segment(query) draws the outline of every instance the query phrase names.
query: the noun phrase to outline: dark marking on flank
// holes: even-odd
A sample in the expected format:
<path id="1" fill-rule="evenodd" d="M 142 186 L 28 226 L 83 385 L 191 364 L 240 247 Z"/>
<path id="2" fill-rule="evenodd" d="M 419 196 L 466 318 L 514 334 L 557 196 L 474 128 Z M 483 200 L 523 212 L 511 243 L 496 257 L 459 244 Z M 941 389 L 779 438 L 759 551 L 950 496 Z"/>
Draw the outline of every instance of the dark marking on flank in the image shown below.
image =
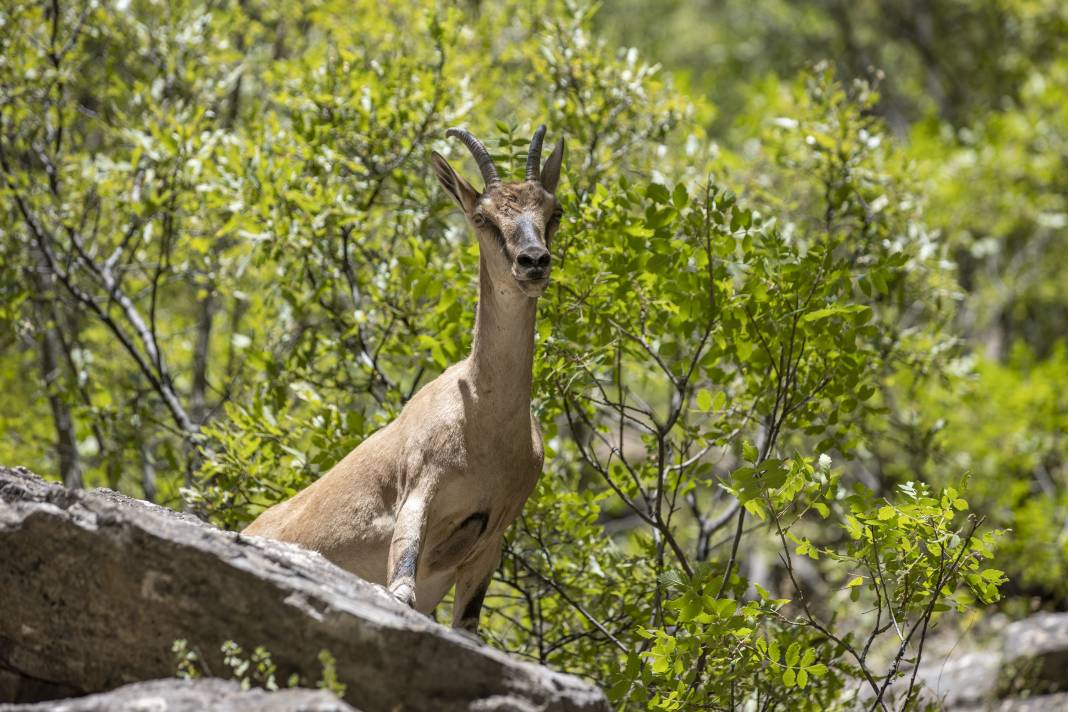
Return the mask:
<path id="1" fill-rule="evenodd" d="M 472 597 L 465 606 L 460 617 L 460 627 L 473 630 L 477 627 L 478 621 L 488 586 L 488 582 L 480 585 Z"/>
<path id="2" fill-rule="evenodd" d="M 407 546 L 401 553 L 395 563 L 393 571 L 389 583 L 391 584 L 399 579 L 406 577 L 410 577 L 414 582 L 418 560 L 419 552 L 419 547 L 414 543 Z"/>
<path id="3" fill-rule="evenodd" d="M 463 529 L 472 523 L 478 522 L 480 526 L 479 535 L 480 536 L 484 533 L 488 525 L 489 516 L 488 512 L 476 512 L 468 517 L 460 524 L 459 529 Z"/>
<path id="4" fill-rule="evenodd" d="M 433 571 L 447 570 L 458 566 L 474 546 L 480 536 L 485 532 L 488 525 L 489 516 L 488 512 L 478 512 L 469 516 L 443 541 L 430 552 L 428 559 L 428 568 Z"/>

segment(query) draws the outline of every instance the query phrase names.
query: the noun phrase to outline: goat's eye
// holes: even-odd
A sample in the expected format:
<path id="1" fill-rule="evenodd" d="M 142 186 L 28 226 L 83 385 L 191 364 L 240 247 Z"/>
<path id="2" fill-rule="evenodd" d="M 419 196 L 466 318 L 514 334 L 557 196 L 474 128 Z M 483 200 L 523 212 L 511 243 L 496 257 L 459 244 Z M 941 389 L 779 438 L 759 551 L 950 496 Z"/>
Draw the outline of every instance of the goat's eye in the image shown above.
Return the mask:
<path id="1" fill-rule="evenodd" d="M 475 226 L 480 227 L 484 226 L 486 222 L 485 217 L 480 213 L 475 213 L 472 218 L 472 221 Z"/>

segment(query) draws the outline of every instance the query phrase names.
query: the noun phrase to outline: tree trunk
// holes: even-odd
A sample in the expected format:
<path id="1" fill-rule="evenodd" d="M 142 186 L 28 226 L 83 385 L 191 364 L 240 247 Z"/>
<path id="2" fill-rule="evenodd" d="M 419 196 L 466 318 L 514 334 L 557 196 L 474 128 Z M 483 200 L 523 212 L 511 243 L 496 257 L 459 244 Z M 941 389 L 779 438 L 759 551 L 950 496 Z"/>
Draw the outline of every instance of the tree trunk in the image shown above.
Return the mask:
<path id="1" fill-rule="evenodd" d="M 70 488 L 83 488 L 82 474 L 77 445 L 77 438 L 73 418 L 68 404 L 64 397 L 58 363 L 60 350 L 55 325 L 45 315 L 40 321 L 41 332 L 38 339 L 40 364 L 46 387 L 56 434 L 56 450 L 59 463 L 59 473 L 65 485 Z"/>
<path id="2" fill-rule="evenodd" d="M 155 462 L 152 453 L 152 443 L 146 438 L 140 442 L 139 452 L 141 463 L 142 476 L 141 481 L 143 494 L 143 498 L 150 502 L 156 502 L 157 491 Z"/>
<path id="3" fill-rule="evenodd" d="M 197 321 L 196 340 L 193 357 L 193 364 L 192 385 L 190 397 L 190 414 L 193 421 L 198 427 L 204 424 L 207 416 L 206 394 L 208 385 L 208 365 L 210 350 L 211 335 L 215 310 L 215 297 L 213 289 L 198 304 L 199 309 Z"/>

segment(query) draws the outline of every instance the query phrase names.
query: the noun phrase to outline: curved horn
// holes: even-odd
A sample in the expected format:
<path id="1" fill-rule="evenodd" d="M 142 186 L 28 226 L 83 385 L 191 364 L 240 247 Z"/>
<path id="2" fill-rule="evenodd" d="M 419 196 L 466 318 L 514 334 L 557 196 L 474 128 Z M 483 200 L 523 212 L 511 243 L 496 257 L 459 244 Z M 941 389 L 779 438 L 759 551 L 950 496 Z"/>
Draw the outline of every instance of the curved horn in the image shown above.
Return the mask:
<path id="1" fill-rule="evenodd" d="M 449 128 L 446 132 L 446 137 L 457 137 L 465 144 L 475 159 L 487 188 L 500 182 L 499 178 L 489 153 L 484 144 L 467 131 L 460 128 Z"/>
<path id="2" fill-rule="evenodd" d="M 543 124 L 538 127 L 531 141 L 527 159 L 525 179 L 529 181 L 540 181 L 540 164 L 543 141 L 546 130 L 546 126 Z"/>

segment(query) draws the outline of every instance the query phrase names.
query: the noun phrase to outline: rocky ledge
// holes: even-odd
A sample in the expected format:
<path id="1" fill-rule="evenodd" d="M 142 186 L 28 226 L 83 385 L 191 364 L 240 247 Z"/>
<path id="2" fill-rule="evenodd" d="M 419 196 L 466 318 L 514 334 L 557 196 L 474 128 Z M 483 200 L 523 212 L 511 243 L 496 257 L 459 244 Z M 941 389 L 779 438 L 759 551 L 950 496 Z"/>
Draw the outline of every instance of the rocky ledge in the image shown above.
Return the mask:
<path id="1" fill-rule="evenodd" d="M 75 491 L 47 482 L 26 470 L 0 468 L 0 655 L 0 702 L 29 702 L 110 691 L 130 683 L 174 676 L 173 642 L 181 638 L 202 654 L 205 667 L 216 675 L 226 669 L 219 646 L 231 639 L 248 650 L 264 645 L 284 680 L 293 672 L 310 682 L 322 676 L 321 650 L 334 656 L 338 680 L 347 686 L 345 701 L 366 712 L 407 710 L 556 711 L 608 710 L 603 693 L 581 680 L 512 657 L 460 635 L 395 602 L 384 590 L 340 569 L 317 554 L 295 546 L 223 531 L 183 514 L 105 490 Z"/>

